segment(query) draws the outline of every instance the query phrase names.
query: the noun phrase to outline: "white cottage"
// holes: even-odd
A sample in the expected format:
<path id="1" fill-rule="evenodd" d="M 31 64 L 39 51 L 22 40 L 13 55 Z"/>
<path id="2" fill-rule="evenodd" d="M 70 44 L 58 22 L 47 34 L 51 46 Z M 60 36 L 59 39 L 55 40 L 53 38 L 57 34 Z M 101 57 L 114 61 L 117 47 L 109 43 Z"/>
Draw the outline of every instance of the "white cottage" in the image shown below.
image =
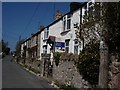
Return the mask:
<path id="1" fill-rule="evenodd" d="M 47 26 L 43 28 L 38 32 L 34 35 L 32 36 L 34 36 L 38 35 L 36 36 L 40 39 L 37 39 L 38 43 L 39 41 L 39 45 L 36 46 L 40 48 L 38 49 L 37 50 L 37 56 L 40 56 L 41 59 L 41 54 L 43 53 L 47 53 L 47 54 L 51 53 L 52 49 L 53 50 L 56 52 L 63 52 L 74 53 L 79 54 L 82 49 L 83 49 L 83 45 L 79 46 L 79 44 L 75 34 L 77 29 L 75 28 L 75 24 L 78 24 L 79 27 L 83 22 L 84 24 L 83 16 L 86 12 L 88 9 L 89 8 L 93 6 L 94 1 L 89 0 L 88 2 L 83 3 L 74 10 L 74 9 L 69 12 L 64 15 L 57 13 L 59 16 L 60 17 L 56 16 L 57 17 L 55 21 Z M 82 44 L 82 41 L 81 42 Z"/>
<path id="2" fill-rule="evenodd" d="M 63 52 L 74 53 L 79 54 L 80 52 L 81 49 L 82 51 L 82 46 L 78 47 L 80 46 L 78 46 L 79 44 L 77 40 L 75 32 L 76 28 L 75 29 L 74 24 L 78 23 L 78 25 L 80 25 L 81 11 L 82 6 L 87 3 L 83 3 L 85 4 L 82 4 L 81 8 L 80 8 L 76 10 L 71 11 L 67 13 L 60 18 L 49 25 L 41 32 L 41 53 L 50 53 L 50 51 L 51 45 L 46 42 L 48 42 L 53 38 L 55 40 L 54 43 L 54 47 L 53 47 L 55 52 Z"/>

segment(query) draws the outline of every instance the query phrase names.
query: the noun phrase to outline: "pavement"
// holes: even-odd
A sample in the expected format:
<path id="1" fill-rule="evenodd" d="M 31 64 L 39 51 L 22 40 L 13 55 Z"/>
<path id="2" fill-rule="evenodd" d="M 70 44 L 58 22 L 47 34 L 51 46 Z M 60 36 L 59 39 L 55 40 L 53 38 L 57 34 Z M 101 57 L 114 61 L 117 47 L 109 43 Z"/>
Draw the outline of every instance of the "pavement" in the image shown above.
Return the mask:
<path id="1" fill-rule="evenodd" d="M 25 70 L 19 65 L 17 64 L 13 61 L 11 63 L 12 58 L 13 60 L 12 56 L 8 55 L 10 56 L 8 56 L 4 58 L 3 57 L 2 64 L 2 88 L 44 88 L 48 89 L 53 88 L 45 79 L 39 77 L 39 78 L 33 74 L 30 73 Z"/>

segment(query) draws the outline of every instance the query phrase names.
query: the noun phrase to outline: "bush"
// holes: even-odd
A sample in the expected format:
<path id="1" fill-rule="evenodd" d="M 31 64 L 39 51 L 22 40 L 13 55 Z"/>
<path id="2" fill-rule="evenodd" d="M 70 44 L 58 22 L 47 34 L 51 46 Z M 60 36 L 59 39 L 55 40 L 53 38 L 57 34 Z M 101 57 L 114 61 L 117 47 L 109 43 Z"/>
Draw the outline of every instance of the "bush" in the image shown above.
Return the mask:
<path id="1" fill-rule="evenodd" d="M 80 53 L 80 59 L 77 63 L 77 67 L 79 71 L 79 73 L 83 76 L 83 80 L 84 79 L 90 83 L 91 85 L 95 85 L 98 84 L 99 70 L 99 57 L 100 59 L 99 52 L 99 45 L 97 42 L 96 44 L 90 43 L 90 44 L 86 46 L 84 50 Z"/>
<path id="2" fill-rule="evenodd" d="M 56 52 L 52 54 L 54 55 L 53 56 L 55 61 L 56 66 L 60 65 L 59 64 L 59 62 L 61 54 L 62 53 Z"/>

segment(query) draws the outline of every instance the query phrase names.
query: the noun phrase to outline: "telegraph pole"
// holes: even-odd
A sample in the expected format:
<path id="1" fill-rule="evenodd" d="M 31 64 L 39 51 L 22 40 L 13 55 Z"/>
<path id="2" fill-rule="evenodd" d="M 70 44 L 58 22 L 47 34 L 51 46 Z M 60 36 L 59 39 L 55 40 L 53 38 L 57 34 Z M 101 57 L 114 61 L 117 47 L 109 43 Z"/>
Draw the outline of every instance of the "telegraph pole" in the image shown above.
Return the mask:
<path id="1" fill-rule="evenodd" d="M 108 48 L 105 42 L 104 36 L 103 35 L 103 31 L 105 28 L 103 24 L 104 24 L 103 21 L 103 5 L 102 0 L 101 0 L 100 5 L 101 11 L 100 9 L 100 14 L 101 18 L 100 21 L 100 60 L 99 75 L 99 88 L 108 88 Z"/>

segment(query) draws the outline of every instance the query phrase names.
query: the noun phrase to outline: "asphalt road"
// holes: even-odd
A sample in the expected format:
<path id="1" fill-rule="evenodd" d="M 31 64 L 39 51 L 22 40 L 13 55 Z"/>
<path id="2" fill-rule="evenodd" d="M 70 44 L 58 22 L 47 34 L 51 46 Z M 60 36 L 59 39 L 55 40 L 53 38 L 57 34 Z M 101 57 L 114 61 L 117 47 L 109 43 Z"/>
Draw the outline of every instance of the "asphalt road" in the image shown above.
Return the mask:
<path id="1" fill-rule="evenodd" d="M 9 61 L 12 59 L 12 56 L 8 56 L 2 60 L 2 88 L 51 88 L 53 87 L 49 85 L 47 81 L 41 78 L 39 78 L 36 76 L 30 73 L 25 70 L 20 66 L 14 62 Z"/>

